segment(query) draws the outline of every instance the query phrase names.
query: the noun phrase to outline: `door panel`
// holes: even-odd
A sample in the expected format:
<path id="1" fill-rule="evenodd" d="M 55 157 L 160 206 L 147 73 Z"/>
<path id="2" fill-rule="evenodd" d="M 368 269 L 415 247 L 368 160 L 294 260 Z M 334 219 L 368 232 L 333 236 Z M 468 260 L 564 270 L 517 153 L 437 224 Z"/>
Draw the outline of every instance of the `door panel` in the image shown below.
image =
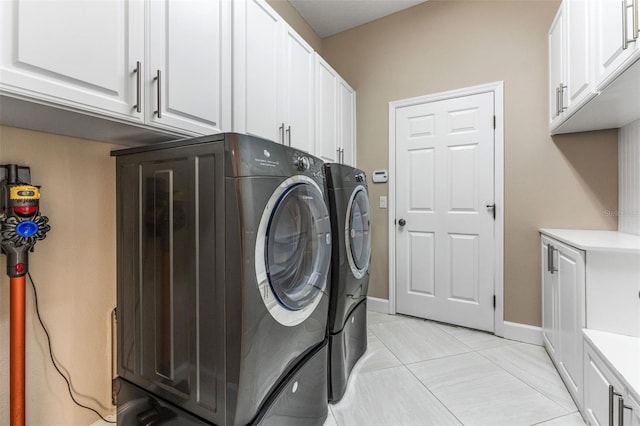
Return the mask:
<path id="1" fill-rule="evenodd" d="M 188 1 L 154 1 L 149 3 L 149 39 L 148 96 L 147 120 L 164 127 L 183 129 L 202 134 L 208 134 L 220 132 L 222 128 L 223 93 L 221 72 L 229 59 L 222 56 L 227 50 L 222 46 L 230 37 L 223 31 L 225 27 L 220 23 L 230 19 L 230 12 L 227 1 L 191 0 Z M 157 72 L 161 72 L 160 82 L 157 79 Z M 160 109 L 161 117 L 156 113 Z"/>
<path id="2" fill-rule="evenodd" d="M 484 93 L 401 108 L 396 113 L 397 172 L 396 193 L 396 219 L 406 219 L 406 226 L 398 226 L 396 237 L 397 257 L 397 312 L 487 330 L 493 331 L 493 267 L 494 263 L 493 216 L 484 205 L 493 204 L 493 137 L 493 93 Z"/>
<path id="3" fill-rule="evenodd" d="M 284 111 L 283 117 L 287 127 L 286 144 L 312 154 L 315 146 L 314 93 L 314 51 L 294 30 L 287 26 L 285 30 L 285 71 L 283 75 L 284 101 L 282 107 Z"/>
<path id="4" fill-rule="evenodd" d="M 435 256 L 435 236 L 433 233 L 413 232 L 409 232 L 409 246 L 408 250 L 412 255 L 409 266 L 410 270 L 410 282 L 409 292 L 415 294 L 422 294 L 431 296 L 435 296 L 435 278 L 434 274 L 435 268 L 434 262 Z"/>

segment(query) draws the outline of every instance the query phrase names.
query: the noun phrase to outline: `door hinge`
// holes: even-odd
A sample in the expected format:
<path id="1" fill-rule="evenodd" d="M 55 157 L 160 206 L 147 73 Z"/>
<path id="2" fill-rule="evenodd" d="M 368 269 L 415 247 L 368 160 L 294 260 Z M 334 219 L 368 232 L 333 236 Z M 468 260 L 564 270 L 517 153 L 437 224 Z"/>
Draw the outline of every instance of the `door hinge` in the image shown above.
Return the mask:
<path id="1" fill-rule="evenodd" d="M 496 308 L 496 295 L 493 295 L 493 307 L 495 311 Z"/>
<path id="2" fill-rule="evenodd" d="M 493 119 L 493 128 L 496 129 L 496 117 L 494 114 Z"/>

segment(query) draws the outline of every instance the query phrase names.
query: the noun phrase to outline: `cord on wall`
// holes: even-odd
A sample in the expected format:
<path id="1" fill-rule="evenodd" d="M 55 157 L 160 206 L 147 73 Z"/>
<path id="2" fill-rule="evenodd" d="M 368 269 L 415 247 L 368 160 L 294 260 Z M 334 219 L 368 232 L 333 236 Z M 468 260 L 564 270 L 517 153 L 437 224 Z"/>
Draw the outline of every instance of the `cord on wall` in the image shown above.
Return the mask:
<path id="1" fill-rule="evenodd" d="M 30 282 L 34 292 L 35 307 L 38 320 L 46 336 L 50 358 L 53 365 L 59 375 L 63 378 L 67 385 L 68 392 L 73 402 L 80 407 L 91 411 L 98 415 L 102 421 L 113 424 L 115 424 L 115 421 L 108 420 L 104 417 L 96 410 L 77 401 L 72 392 L 71 381 L 66 377 L 58 366 L 53 354 L 51 340 L 50 336 L 40 314 L 39 310 L 36 286 L 32 278 L 30 273 L 27 273 Z"/>

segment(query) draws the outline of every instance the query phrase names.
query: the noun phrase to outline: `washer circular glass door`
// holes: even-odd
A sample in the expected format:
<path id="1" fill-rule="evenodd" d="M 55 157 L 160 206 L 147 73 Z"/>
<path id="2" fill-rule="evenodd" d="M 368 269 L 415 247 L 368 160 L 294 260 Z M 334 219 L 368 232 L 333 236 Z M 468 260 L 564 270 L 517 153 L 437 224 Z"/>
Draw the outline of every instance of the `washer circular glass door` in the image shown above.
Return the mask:
<path id="1" fill-rule="evenodd" d="M 259 291 L 263 301 L 269 312 L 279 323 L 289 326 L 297 325 L 309 317 L 319 303 L 326 287 L 331 255 L 331 236 L 329 214 L 321 189 L 313 180 L 305 176 L 299 175 L 287 179 L 279 185 L 270 198 L 264 211 L 259 225 L 255 250 L 255 265 Z"/>
<path id="2" fill-rule="evenodd" d="M 345 222 L 345 240 L 347 257 L 349 265 L 353 274 L 357 278 L 362 278 L 366 273 L 369 267 L 371 248 L 369 200 L 366 188 L 360 185 L 355 188 L 350 197 L 348 204 Z"/>

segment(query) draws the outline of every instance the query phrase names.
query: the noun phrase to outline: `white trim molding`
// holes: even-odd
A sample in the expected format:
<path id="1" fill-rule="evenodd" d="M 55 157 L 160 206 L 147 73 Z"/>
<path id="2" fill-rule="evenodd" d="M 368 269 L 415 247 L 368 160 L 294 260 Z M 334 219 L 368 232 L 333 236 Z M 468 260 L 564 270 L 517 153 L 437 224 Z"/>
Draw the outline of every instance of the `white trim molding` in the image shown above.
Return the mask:
<path id="1" fill-rule="evenodd" d="M 367 309 L 371 311 L 384 314 L 388 314 L 390 313 L 389 309 L 390 305 L 389 304 L 389 300 L 385 299 L 378 298 L 370 296 L 367 296 Z"/>
<path id="2" fill-rule="evenodd" d="M 396 175 L 396 110 L 405 107 L 448 99 L 485 93 L 493 93 L 494 97 L 495 130 L 494 137 L 494 160 L 495 174 L 494 178 L 495 224 L 495 241 L 494 290 L 496 298 L 496 304 L 494 318 L 494 333 L 498 336 L 504 336 L 504 207 L 504 85 L 502 81 L 412 98 L 389 102 L 389 166 L 388 195 L 389 213 L 388 217 L 389 265 L 389 288 L 388 313 L 396 314 L 396 281 L 395 212 L 396 193 L 395 189 Z"/>
<path id="3" fill-rule="evenodd" d="M 504 321 L 503 328 L 503 336 L 504 338 L 521 342 L 542 346 L 543 342 L 542 328 L 525 324 Z"/>

